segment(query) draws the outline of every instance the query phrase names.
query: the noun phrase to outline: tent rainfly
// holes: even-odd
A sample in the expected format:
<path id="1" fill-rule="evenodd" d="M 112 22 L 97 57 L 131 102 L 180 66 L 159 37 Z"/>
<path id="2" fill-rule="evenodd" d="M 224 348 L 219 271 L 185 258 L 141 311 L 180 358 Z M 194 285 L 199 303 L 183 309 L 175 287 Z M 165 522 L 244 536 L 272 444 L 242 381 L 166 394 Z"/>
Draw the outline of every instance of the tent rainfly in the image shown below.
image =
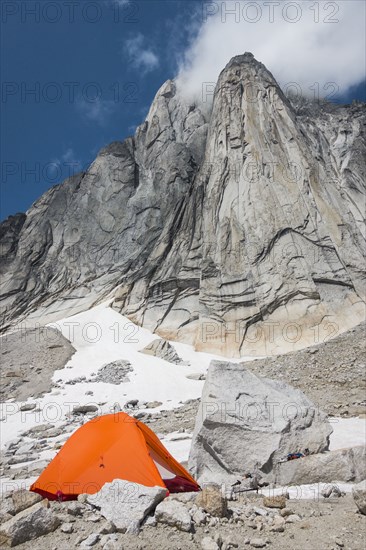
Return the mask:
<path id="1" fill-rule="evenodd" d="M 182 465 L 173 458 L 154 433 L 143 423 L 125 413 L 121 412 L 94 418 L 79 428 L 68 440 L 35 482 L 29 489 L 51 500 L 72 500 L 82 493 L 93 494 L 99 491 L 106 482 L 111 482 L 116 478 L 148 486 L 159 486 L 167 488 L 169 492 L 199 491 L 200 487 Z"/>

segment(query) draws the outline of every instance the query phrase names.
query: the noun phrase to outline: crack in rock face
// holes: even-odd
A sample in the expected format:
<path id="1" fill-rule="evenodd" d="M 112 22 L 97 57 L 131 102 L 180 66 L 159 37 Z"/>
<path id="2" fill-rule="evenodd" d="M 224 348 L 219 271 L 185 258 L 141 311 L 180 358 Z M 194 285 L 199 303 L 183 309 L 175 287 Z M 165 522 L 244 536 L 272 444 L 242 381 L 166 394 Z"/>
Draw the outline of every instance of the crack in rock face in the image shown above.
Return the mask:
<path id="1" fill-rule="evenodd" d="M 1 268 L 1 297 L 3 331 L 22 320 L 44 324 L 87 309 L 113 295 L 113 308 L 165 339 L 192 343 L 196 349 L 233 357 L 274 354 L 308 346 L 357 325 L 365 317 L 365 223 L 363 205 L 365 201 L 366 112 L 364 104 L 356 103 L 344 106 L 285 97 L 271 73 L 250 54 L 234 57 L 219 75 L 210 112 L 186 101 L 173 81 L 167 81 L 157 93 L 144 123 L 138 127 L 134 136 L 105 147 L 86 172 L 74 176 L 46 192 L 25 214 L 11 217 L 0 226 L 0 243 L 6 259 Z"/>

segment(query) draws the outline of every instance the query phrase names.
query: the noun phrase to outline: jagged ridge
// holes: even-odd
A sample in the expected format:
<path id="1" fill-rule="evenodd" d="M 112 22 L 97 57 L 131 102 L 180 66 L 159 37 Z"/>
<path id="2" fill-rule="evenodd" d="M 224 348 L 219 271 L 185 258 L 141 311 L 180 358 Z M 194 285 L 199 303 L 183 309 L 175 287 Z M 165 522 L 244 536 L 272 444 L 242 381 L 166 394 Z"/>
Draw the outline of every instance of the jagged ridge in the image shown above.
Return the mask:
<path id="1" fill-rule="evenodd" d="M 138 323 L 166 337 L 194 343 L 197 349 L 211 350 L 228 356 L 252 353 L 270 353 L 313 343 L 314 329 L 332 321 L 342 331 L 364 319 L 365 286 L 363 249 L 365 238 L 363 203 L 365 196 L 365 105 L 327 106 L 292 102 L 284 96 L 270 72 L 249 53 L 233 58 L 219 76 L 210 113 L 184 101 L 171 80 L 164 84 L 157 94 L 145 122 L 124 143 L 114 143 L 102 150 L 87 172 L 74 177 L 48 191 L 27 213 L 24 225 L 7 222 L 15 229 L 4 231 L 3 246 L 12 251 L 2 282 L 4 328 L 23 317 L 47 322 L 81 310 L 109 296 L 114 297 L 113 306 Z M 296 330 L 302 333 L 296 341 Z"/>

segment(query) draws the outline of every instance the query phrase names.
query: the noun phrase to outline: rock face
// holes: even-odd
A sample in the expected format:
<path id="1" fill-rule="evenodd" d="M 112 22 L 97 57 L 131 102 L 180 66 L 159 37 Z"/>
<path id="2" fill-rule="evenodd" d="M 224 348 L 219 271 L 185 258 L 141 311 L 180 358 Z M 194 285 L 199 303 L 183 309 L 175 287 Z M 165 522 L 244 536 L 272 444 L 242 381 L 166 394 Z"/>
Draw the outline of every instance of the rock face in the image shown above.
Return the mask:
<path id="1" fill-rule="evenodd" d="M 167 490 L 161 487 L 149 487 L 117 479 L 110 483 L 106 483 L 99 492 L 93 495 L 88 495 L 86 499 L 88 503 L 100 509 L 100 513 L 108 520 L 114 523 L 117 529 L 121 531 L 136 534 L 139 532 L 140 524 L 150 511 L 166 497 Z"/>
<path id="2" fill-rule="evenodd" d="M 167 81 L 158 91 L 145 122 L 137 128 L 135 136 L 103 148 L 86 173 L 78 174 L 46 192 L 28 211 L 25 218 L 13 217 L 0 231 L 8 257 L 4 269 L 1 290 L 4 329 L 18 320 L 49 322 L 92 306 L 114 293 L 113 307 L 136 322 L 164 337 L 194 344 L 196 348 L 233 356 L 276 353 L 280 350 L 300 348 L 314 342 L 314 330 L 324 330 L 330 324 L 345 330 L 364 319 L 365 292 L 364 231 L 365 168 L 363 162 L 366 151 L 364 105 L 339 106 L 287 100 L 269 71 L 249 53 L 232 58 L 218 78 L 211 110 L 205 115 L 198 105 L 187 103 L 172 81 Z"/>
<path id="3" fill-rule="evenodd" d="M 256 472 L 274 479 L 277 464 L 285 459 L 288 453 L 309 449 L 311 453 L 317 453 L 327 450 L 329 446 L 329 437 L 332 431 L 326 416 L 301 392 L 282 382 L 258 377 L 247 370 L 244 364 L 235 364 L 218 361 L 213 361 L 209 368 L 196 421 L 189 461 L 189 469 L 200 482 L 215 480 L 219 482 L 225 481 L 233 475 L 242 477 L 244 474 Z"/>

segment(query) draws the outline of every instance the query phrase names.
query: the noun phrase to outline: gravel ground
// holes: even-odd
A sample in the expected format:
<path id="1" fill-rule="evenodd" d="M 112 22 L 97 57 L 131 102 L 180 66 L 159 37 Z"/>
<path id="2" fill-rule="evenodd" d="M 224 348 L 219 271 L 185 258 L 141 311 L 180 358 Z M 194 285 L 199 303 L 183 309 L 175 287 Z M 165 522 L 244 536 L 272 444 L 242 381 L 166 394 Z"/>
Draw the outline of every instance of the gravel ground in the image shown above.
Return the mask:
<path id="1" fill-rule="evenodd" d="M 180 550 L 202 549 L 201 541 L 205 537 L 216 538 L 219 534 L 221 539 L 236 545 L 230 547 L 242 550 L 254 548 L 248 541 L 259 538 L 267 542 L 265 546 L 268 550 L 338 550 L 342 547 L 346 550 L 364 550 L 366 537 L 366 517 L 359 514 L 351 496 L 350 495 L 329 501 L 288 501 L 287 508 L 301 517 L 300 521 L 286 525 L 284 532 L 277 533 L 269 531 L 265 526 L 260 530 L 251 528 L 251 522 L 245 519 L 241 522 L 236 522 L 232 519 L 220 519 L 214 527 L 205 525 L 195 526 L 192 533 L 182 532 L 176 528 L 161 524 L 143 527 L 138 536 L 117 533 L 115 544 L 106 547 L 107 550 Z M 80 542 L 92 533 L 97 533 L 103 528 L 104 520 L 94 521 L 85 519 L 87 515 L 73 518 L 73 533 L 65 534 L 60 529 L 35 541 L 18 545 L 19 550 L 67 550 L 81 547 Z M 228 507 L 240 512 L 242 506 L 249 503 L 260 507 L 262 503 L 261 496 L 254 495 L 238 501 L 230 502 Z M 52 504 L 52 508 L 70 522 L 70 517 L 62 509 L 64 505 Z M 105 540 L 101 540 L 92 547 L 96 550 L 102 550 Z M 94 514 L 88 517 L 96 519 Z"/>

